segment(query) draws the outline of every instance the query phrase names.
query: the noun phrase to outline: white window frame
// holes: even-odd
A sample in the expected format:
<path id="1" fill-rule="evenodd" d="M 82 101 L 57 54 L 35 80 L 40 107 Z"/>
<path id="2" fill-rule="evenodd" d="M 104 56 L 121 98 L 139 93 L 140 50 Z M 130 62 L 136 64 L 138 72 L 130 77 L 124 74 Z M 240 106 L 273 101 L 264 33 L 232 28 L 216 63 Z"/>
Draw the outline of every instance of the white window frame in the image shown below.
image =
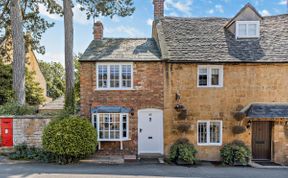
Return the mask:
<path id="1" fill-rule="evenodd" d="M 221 146 L 222 144 L 223 128 L 223 121 L 221 120 L 198 120 L 197 123 L 197 145 L 202 146 Z M 210 140 L 210 123 L 212 122 L 219 122 L 220 124 L 220 142 L 218 143 L 211 143 Z M 206 143 L 199 143 L 199 123 L 206 123 L 207 125 L 207 132 L 206 139 L 207 139 Z"/>
<path id="2" fill-rule="evenodd" d="M 130 140 L 129 137 L 129 114 L 127 113 L 93 113 L 92 115 L 91 122 L 93 126 L 96 130 L 97 132 L 97 141 L 125 141 Z M 120 128 L 119 133 L 120 131 L 119 139 L 110 139 L 102 138 L 101 140 L 100 136 L 99 131 L 100 133 L 99 128 L 99 117 L 100 119 L 99 115 L 102 114 L 119 114 L 120 116 Z M 127 118 L 126 125 L 127 123 L 126 133 L 126 137 L 123 137 L 123 122 L 122 118 L 125 114 Z M 95 124 L 94 120 L 94 116 L 96 116 L 97 121 L 96 122 Z M 109 127 L 109 135 L 110 133 L 110 125 Z M 96 128 L 95 127 L 96 125 Z"/>
<path id="3" fill-rule="evenodd" d="M 223 82 L 224 78 L 224 73 L 223 66 L 221 65 L 199 65 L 197 71 L 197 87 L 200 88 L 219 88 L 223 87 L 224 81 Z M 207 69 L 207 85 L 205 86 L 201 86 L 199 82 L 200 82 L 199 79 L 200 73 L 200 69 Z M 219 84 L 217 85 L 212 85 L 212 69 L 218 69 L 219 71 Z"/>
<path id="4" fill-rule="evenodd" d="M 133 90 L 133 74 L 134 76 L 133 69 L 133 63 L 131 62 L 107 63 L 102 62 L 104 63 L 96 63 L 96 90 Z M 110 66 L 113 65 L 119 65 L 119 87 L 117 88 L 111 88 L 110 85 Z M 100 65 L 106 65 L 107 67 L 107 87 L 105 88 L 99 87 L 98 76 L 98 66 Z M 122 66 L 125 65 L 130 65 L 131 67 L 131 87 L 123 87 L 122 84 Z"/>
<path id="5" fill-rule="evenodd" d="M 247 38 L 259 38 L 260 36 L 260 21 L 236 21 L 236 36 L 235 34 L 236 39 Z M 249 24 L 255 24 L 256 26 L 256 35 L 247 35 L 249 34 L 248 31 L 249 30 L 248 27 Z M 244 36 L 239 35 L 239 25 L 246 25 L 246 35 Z"/>

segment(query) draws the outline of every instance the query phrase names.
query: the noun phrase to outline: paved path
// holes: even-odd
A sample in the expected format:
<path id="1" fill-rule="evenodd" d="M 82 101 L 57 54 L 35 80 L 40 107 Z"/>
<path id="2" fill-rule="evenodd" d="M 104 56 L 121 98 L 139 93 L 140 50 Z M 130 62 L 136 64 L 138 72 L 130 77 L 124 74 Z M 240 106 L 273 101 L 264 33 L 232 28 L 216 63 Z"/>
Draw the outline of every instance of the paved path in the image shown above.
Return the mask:
<path id="1" fill-rule="evenodd" d="M 230 167 L 214 166 L 209 164 L 193 167 L 186 167 L 161 164 L 137 164 L 109 165 L 97 165 L 89 163 L 83 163 L 79 164 L 62 166 L 60 165 L 36 163 L 27 163 L 23 162 L 19 163 L 11 162 L 8 163 L 0 162 L 0 177 L 11 178 L 49 178 L 47 177 L 56 178 L 130 178 L 172 178 L 179 177 L 202 178 L 277 178 L 288 178 L 288 169 L 258 169 L 247 167 Z"/>

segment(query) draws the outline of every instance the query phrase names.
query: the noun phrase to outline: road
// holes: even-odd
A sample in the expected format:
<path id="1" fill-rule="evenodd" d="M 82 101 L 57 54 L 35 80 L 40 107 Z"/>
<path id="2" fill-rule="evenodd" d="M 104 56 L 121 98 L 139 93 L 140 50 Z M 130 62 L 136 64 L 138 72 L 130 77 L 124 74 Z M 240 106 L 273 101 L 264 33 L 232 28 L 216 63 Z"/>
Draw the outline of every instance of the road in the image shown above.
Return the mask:
<path id="1" fill-rule="evenodd" d="M 85 163 L 70 165 L 61 165 L 37 163 L 20 162 L 0 162 L 0 177 L 3 178 L 71 178 L 141 178 L 172 178 L 179 177 L 202 178 L 274 178 L 288 178 L 288 169 L 259 169 L 247 167 L 231 167 L 215 166 L 210 164 L 206 164 L 193 167 L 187 167 L 163 164 L 148 164 L 132 163 L 120 165 L 97 165 L 90 163 Z"/>

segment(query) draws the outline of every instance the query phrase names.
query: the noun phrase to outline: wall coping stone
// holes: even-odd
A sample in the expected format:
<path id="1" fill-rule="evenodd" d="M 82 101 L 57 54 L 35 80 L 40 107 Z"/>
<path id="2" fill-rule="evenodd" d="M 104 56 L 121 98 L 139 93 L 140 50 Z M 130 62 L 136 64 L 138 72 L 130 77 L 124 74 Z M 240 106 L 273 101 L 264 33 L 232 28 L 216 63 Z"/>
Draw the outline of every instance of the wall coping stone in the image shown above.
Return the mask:
<path id="1" fill-rule="evenodd" d="M 25 115 L 21 116 L 9 115 L 2 115 L 1 117 L 0 115 L 0 119 L 6 118 L 21 119 L 52 119 L 55 117 L 51 116 L 35 115 Z"/>

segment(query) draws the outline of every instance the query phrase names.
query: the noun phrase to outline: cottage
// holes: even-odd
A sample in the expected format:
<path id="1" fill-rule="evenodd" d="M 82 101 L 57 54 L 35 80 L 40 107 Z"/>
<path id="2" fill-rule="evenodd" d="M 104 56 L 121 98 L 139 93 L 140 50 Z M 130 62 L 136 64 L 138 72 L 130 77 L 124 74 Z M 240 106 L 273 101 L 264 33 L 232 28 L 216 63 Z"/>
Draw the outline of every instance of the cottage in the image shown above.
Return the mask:
<path id="1" fill-rule="evenodd" d="M 103 32 L 104 28 L 101 22 L 94 23 L 94 38 L 80 60 L 80 66 L 81 114 L 91 118 L 92 123 L 98 131 L 99 149 L 99 154 L 132 154 L 136 155 L 149 154 L 156 154 L 167 155 L 172 144 L 179 138 L 187 138 L 194 144 L 198 151 L 197 157 L 202 160 L 220 160 L 219 151 L 223 145 L 234 140 L 242 140 L 252 149 L 253 159 L 264 160 L 271 160 L 278 163 L 287 163 L 288 159 L 288 96 L 287 92 L 288 84 L 288 21 L 288 14 L 274 16 L 262 17 L 253 6 L 247 3 L 234 18 L 198 18 L 164 17 L 164 0 L 154 0 L 154 17 L 152 38 L 144 39 L 127 39 L 103 38 Z"/>

